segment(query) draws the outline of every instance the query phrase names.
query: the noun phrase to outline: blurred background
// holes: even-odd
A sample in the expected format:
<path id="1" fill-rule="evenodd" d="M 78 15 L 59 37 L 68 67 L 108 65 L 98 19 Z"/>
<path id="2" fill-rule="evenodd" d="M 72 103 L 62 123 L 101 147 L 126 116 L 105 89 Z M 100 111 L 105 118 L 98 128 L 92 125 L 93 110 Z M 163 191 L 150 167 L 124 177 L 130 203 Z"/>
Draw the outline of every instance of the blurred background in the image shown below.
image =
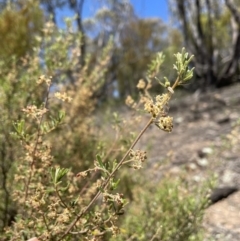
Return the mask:
<path id="1" fill-rule="evenodd" d="M 55 164 L 67 168 L 71 167 L 74 174 L 92 167 L 97 153 L 106 161 L 111 163 L 123 156 L 146 119 L 140 121 L 125 107 L 125 99 L 130 95 L 136 102 L 140 91 L 135 87 L 141 78 L 147 84 L 149 65 L 160 50 L 165 54 L 165 62 L 157 78 L 163 82 L 166 75 L 171 82 L 175 80 L 176 74 L 172 67 L 175 62 L 175 54 L 185 48 L 194 58 L 190 65 L 195 68 L 193 78 L 189 84 L 181 86 L 174 97 L 170 112 L 174 119 L 173 134 L 156 132 L 155 128 L 150 129 L 139 143 L 137 148 L 146 150 L 149 158 L 146 168 L 136 172 L 127 167 L 119 176 L 121 180 L 119 189 L 126 197 L 129 202 L 127 213 L 118 223 L 123 231 L 118 240 L 185 240 L 240 240 L 239 226 L 240 180 L 239 138 L 240 134 L 240 86 L 240 0 L 0 0 L 0 174 L 0 240 L 10 240 L 5 234 L 5 227 L 14 230 L 13 221 L 31 219 L 33 211 L 26 213 L 20 201 L 25 180 L 16 179 L 20 175 L 27 176 L 29 167 L 26 162 L 22 139 L 18 139 L 12 134 L 17 131 L 13 124 L 20 120 L 25 123 L 22 137 L 34 141 L 38 123 L 24 116 L 22 109 L 29 105 L 41 106 L 47 96 L 45 87 L 36 85 L 36 81 L 41 75 L 52 76 L 52 86 L 50 92 L 49 117 L 46 121 L 54 119 L 58 110 L 64 110 L 66 114 L 63 125 L 46 134 L 42 140 L 47 143 Z M 238 193 L 233 202 L 223 203 L 207 211 L 208 219 L 203 222 L 204 213 L 208 206 L 209 188 L 213 188 L 205 182 L 216 176 L 216 186 L 228 194 L 217 193 L 212 200 L 216 202 L 234 192 Z M 78 180 L 73 193 L 67 193 L 64 197 L 68 202 L 82 190 L 81 197 L 87 203 L 90 193 L 91 181 L 97 181 L 98 176 L 89 181 Z M 57 101 L 52 98 L 55 91 L 66 92 L 72 99 L 71 103 Z M 45 227 L 43 223 L 36 229 L 29 227 L 22 241 L 42 232 Z M 152 81 L 151 94 L 162 93 L 163 89 L 158 82 Z M 203 223 L 208 227 L 209 239 L 204 239 Z M 51 203 L 46 197 L 46 210 Z M 33 181 L 43 180 L 40 174 Z M 102 240 L 110 240 L 109 235 Z M 20 194 L 14 196 L 16 189 Z M 117 110 L 120 114 L 112 113 Z"/>
<path id="2" fill-rule="evenodd" d="M 12 1 L 0 1 L 1 16 L 0 23 L 0 35 L 2 47 L 0 51 L 0 59 L 7 59 L 14 54 L 18 59 L 30 52 L 34 47 L 36 35 L 41 32 L 44 23 L 51 19 L 58 29 L 63 31 L 66 27 L 64 18 L 73 18 L 73 31 L 83 33 L 82 38 L 80 64 L 84 65 L 85 56 L 89 53 L 98 53 L 108 42 L 112 37 L 114 46 L 107 76 L 104 84 L 96 94 L 103 100 L 115 98 L 121 100 L 129 94 L 136 95 L 136 84 L 146 71 L 149 62 L 158 51 L 163 51 L 166 56 L 166 62 L 162 74 L 170 73 L 169 79 L 174 78 L 171 74 L 174 53 L 181 50 L 184 45 L 190 53 L 196 55 L 192 64 L 195 68 L 195 79 L 191 85 L 184 88 L 191 91 L 198 89 L 205 90 L 210 87 L 220 87 L 228 85 L 239 80 L 240 35 L 239 30 L 239 1 L 235 0 L 218 1 L 210 0 L 203 1 L 199 0 L 193 1 L 184 0 L 178 1 L 170 0 L 154 1 L 134 0 L 130 1 L 124 0 L 72 0 Z"/>

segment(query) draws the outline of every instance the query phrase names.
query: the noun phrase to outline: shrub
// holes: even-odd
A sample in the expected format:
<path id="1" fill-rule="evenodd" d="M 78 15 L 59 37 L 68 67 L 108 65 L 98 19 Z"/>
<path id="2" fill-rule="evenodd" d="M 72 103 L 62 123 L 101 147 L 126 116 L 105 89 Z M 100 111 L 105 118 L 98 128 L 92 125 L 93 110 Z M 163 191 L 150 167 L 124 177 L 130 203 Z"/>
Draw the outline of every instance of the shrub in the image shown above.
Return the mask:
<path id="1" fill-rule="evenodd" d="M 133 190 L 133 200 L 126 212 L 127 212 L 127 215 L 120 227 L 121 234 L 112 240 L 155 240 L 167 241 L 172 240 L 176 241 L 199 240 L 203 240 L 203 230 L 201 226 L 204 210 L 208 205 L 208 199 L 209 183 L 201 184 L 201 189 L 189 186 L 178 177 L 169 180 L 169 178 L 165 178 L 159 183 L 144 178 L 145 182 L 140 183 L 140 189 L 139 187 Z"/>
<path id="2" fill-rule="evenodd" d="M 4 76 L 8 79 L 4 94 L 8 96 L 8 90 L 18 86 L 14 91 L 16 99 L 20 104 L 13 104 L 8 97 L 2 101 L 3 107 L 7 106 L 6 111 L 6 133 L 12 132 L 11 136 L 6 134 L 11 140 L 11 145 L 3 150 L 11 153 L 14 149 L 14 138 L 19 139 L 23 149 L 12 157 L 12 168 L 8 168 L 3 179 L 5 183 L 3 195 L 8 198 L 3 209 L 2 225 L 5 229 L 1 236 L 2 240 L 25 240 L 35 236 L 40 240 L 102 240 L 112 236 L 121 238 L 118 220 L 124 212 L 127 201 L 122 193 L 118 192 L 121 181 L 117 175 L 124 165 L 139 170 L 147 159 L 145 151 L 133 149 L 148 128 L 153 125 L 166 132 L 171 132 L 173 127 L 173 118 L 168 115 L 168 105 L 176 87 L 185 83 L 193 76 L 193 69 L 188 69 L 188 65 L 192 58 L 184 50 L 176 55 L 176 64 L 174 68 L 177 72 L 176 82 L 170 83 L 166 77 L 163 82 L 159 82 L 167 92 L 152 98 L 149 93 L 152 80 L 157 77 L 164 58 L 162 53 L 157 54 L 156 59 L 151 63 L 145 80 L 140 80 L 137 86 L 141 93 L 139 103 L 128 97 L 126 103 L 135 109 L 141 109 L 150 114 L 149 120 L 129 146 L 129 136 L 123 145 L 123 140 L 117 136 L 116 141 L 110 149 L 106 148 L 102 142 L 98 142 L 91 116 L 95 106 L 94 94 L 103 83 L 105 70 L 110 59 L 111 51 L 111 42 L 106 48 L 98 59 L 93 60 L 88 56 L 83 67 L 79 68 L 79 53 L 81 42 L 81 36 L 73 35 L 69 24 L 67 32 L 58 32 L 50 22 L 44 30 L 42 37 L 38 36 L 39 47 L 35 49 L 34 54 L 22 60 L 22 64 L 15 64 L 15 70 Z M 141 233 L 137 220 L 125 220 L 122 225 L 130 224 L 137 229 L 137 236 L 140 240 L 146 238 L 170 240 L 173 236 L 179 240 L 186 238 L 190 239 L 198 227 L 206 201 L 202 200 L 198 203 L 196 198 L 191 196 L 185 197 L 179 189 L 176 183 L 163 182 L 156 191 L 153 200 L 147 198 L 151 192 L 145 191 L 137 205 L 147 210 L 141 213 L 143 221 L 149 216 L 151 226 L 144 226 Z M 12 104 L 16 108 L 22 106 L 21 112 L 16 111 L 14 118 L 19 119 L 13 123 L 14 131 L 10 126 L 11 118 L 8 112 Z M 9 213 L 10 199 L 16 213 L 7 224 L 4 220 Z M 115 129 L 121 132 L 121 124 L 117 115 L 114 115 Z M 73 83 L 69 84 L 64 78 L 74 77 Z M 113 151 L 116 145 L 121 150 L 115 155 Z M 173 208 L 176 204 L 178 212 L 174 215 Z M 129 215 L 134 214 L 134 209 L 129 208 Z M 14 175 L 14 181 L 10 183 L 10 177 Z M 10 162 L 6 157 L 3 165 Z M 43 69 L 44 64 L 45 75 L 40 74 Z M 130 230 L 127 235 L 136 233 Z M 38 87 L 33 83 L 37 79 Z M 93 159 L 94 167 L 90 166 Z M 158 210 L 157 202 L 161 203 Z M 41 51 L 44 44 L 44 52 Z M 132 193 L 136 195 L 134 189 Z"/>
<path id="3" fill-rule="evenodd" d="M 0 105 L 1 111 L 1 134 L 0 138 L 1 146 L 1 153 L 0 163 L 1 169 L 0 178 L 3 185 L 1 186 L 0 197 L 3 201 L 0 205 L 0 227 L 3 233 L 4 227 L 10 225 L 18 212 L 19 215 L 22 211 L 20 206 L 13 202 L 13 193 L 19 191 L 24 192 L 23 187 L 19 178 L 24 182 L 25 178 L 29 173 L 29 163 L 31 158 L 35 158 L 36 152 L 38 148 L 43 148 L 40 153 L 45 153 L 46 162 L 50 161 L 51 157 L 50 153 L 56 156 L 58 165 L 67 166 L 70 160 L 77 165 L 73 167 L 89 167 L 89 162 L 95 155 L 93 150 L 97 146 L 95 134 L 93 137 L 94 129 L 89 123 L 91 123 L 91 114 L 94 109 L 96 101 L 94 94 L 103 83 L 105 74 L 111 53 L 112 44 L 110 42 L 99 57 L 92 62 L 90 54 L 87 61 L 92 63 L 87 65 L 79 70 L 79 60 L 81 41 L 81 35 L 73 33 L 69 22 L 66 32 L 58 31 L 50 21 L 40 35 L 35 36 L 37 44 L 34 48 L 32 53 L 20 59 L 14 56 L 10 56 L 8 61 L 2 60 L 0 62 L 1 69 L 0 76 L 0 81 L 2 88 L 0 91 L 1 95 Z M 70 84 L 64 81 L 69 78 L 68 75 L 72 76 L 74 83 Z M 65 110 L 71 106 L 64 123 L 62 123 L 65 114 Z M 46 143 L 45 147 L 39 147 L 41 142 Z M 70 101 L 72 98 L 71 105 L 67 106 L 66 102 Z M 36 85 L 36 80 L 44 83 Z M 50 141 L 54 142 L 54 145 L 50 146 Z M 20 148 L 20 144 L 24 145 L 24 149 Z M 39 181 L 37 177 L 31 181 Z M 23 155 L 29 155 L 26 160 Z M 44 176 L 48 170 L 44 169 Z M 34 146 L 36 150 L 30 150 Z M 55 93 L 57 98 L 53 99 Z M 62 94 L 57 94 L 60 90 Z M 21 141 L 16 141 L 16 137 Z M 39 165 L 39 171 L 42 171 Z M 45 77 L 45 75 L 53 77 Z M 41 159 L 38 155 L 37 159 Z M 91 148 L 91 151 L 86 148 Z M 61 99 L 65 102 L 58 100 Z"/>

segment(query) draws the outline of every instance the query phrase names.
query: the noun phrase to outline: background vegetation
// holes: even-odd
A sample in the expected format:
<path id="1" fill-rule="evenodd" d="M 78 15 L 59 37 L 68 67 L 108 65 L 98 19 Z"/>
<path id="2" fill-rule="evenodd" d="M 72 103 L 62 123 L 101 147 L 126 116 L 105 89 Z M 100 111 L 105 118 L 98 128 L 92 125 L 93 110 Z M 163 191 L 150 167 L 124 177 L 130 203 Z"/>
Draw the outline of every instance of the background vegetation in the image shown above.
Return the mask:
<path id="1" fill-rule="evenodd" d="M 231 84 L 239 80 L 240 30 L 240 6 L 238 1 L 197 0 L 193 1 L 183 0 L 179 1 L 169 0 L 173 25 L 169 25 L 160 19 L 142 19 L 137 16 L 130 2 L 119 0 L 102 0 L 94 16 L 88 19 L 82 19 L 83 0 L 31 0 L 1 1 L 0 10 L 0 111 L 0 184 L 0 236 L 2 240 L 26 240 L 35 236 L 40 237 L 44 240 L 116 240 L 202 240 L 201 222 L 204 209 L 208 204 L 207 195 L 210 185 L 205 183 L 198 189 L 194 188 L 181 177 L 152 180 L 141 170 L 136 173 L 125 168 L 111 183 L 113 189 L 118 189 L 106 197 L 106 205 L 93 207 L 81 222 L 81 230 L 76 230 L 70 235 L 62 234 L 77 214 L 89 203 L 100 184 L 101 171 L 91 172 L 95 168 L 114 168 L 130 146 L 142 124 L 139 117 L 134 115 L 124 119 L 116 113 L 105 114 L 109 108 L 121 107 L 126 101 L 133 109 L 138 110 L 138 96 L 146 97 L 146 90 L 149 95 L 164 91 L 174 83 L 176 76 L 171 67 L 176 61 L 175 54 L 185 46 L 188 52 L 196 56 L 190 64 L 196 70 L 190 84 L 180 87 L 190 91 L 198 89 L 202 91 Z M 65 20 L 66 24 L 64 28 L 55 24 L 59 9 L 70 9 L 76 14 L 74 18 Z M 164 66 L 159 70 L 162 61 L 157 52 L 161 51 L 165 54 Z M 151 82 L 155 77 L 165 83 L 160 86 L 157 80 Z M 69 213 L 70 206 L 75 208 L 72 217 Z M 166 93 L 172 93 L 171 89 Z"/>

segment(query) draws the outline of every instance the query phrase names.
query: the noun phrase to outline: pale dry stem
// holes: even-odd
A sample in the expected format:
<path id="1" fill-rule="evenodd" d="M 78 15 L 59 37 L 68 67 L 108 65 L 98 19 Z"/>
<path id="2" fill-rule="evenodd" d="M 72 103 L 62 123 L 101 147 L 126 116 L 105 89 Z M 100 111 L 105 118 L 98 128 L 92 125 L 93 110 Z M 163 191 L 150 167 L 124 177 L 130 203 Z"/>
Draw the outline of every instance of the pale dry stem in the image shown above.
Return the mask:
<path id="1" fill-rule="evenodd" d="M 28 195 L 29 185 L 30 185 L 33 173 L 33 169 L 35 160 L 35 157 L 37 149 L 41 135 L 41 125 L 43 121 L 44 115 L 45 114 L 44 112 L 41 116 L 38 124 L 37 135 L 34 148 L 32 154 L 32 161 L 30 165 L 30 173 L 26 182 L 26 184 L 25 189 L 26 187 L 25 194 L 25 203 L 28 197 Z M 46 99 L 45 99 L 43 108 L 46 109 L 47 107 L 49 98 L 50 90 L 51 85 L 49 83 L 48 85 L 47 93 L 46 95 Z"/>
<path id="2" fill-rule="evenodd" d="M 106 189 L 111 179 L 124 163 L 126 159 L 139 140 L 146 131 L 151 124 L 154 123 L 154 119 L 152 116 L 145 126 L 141 131 L 127 151 L 116 167 L 108 177 L 100 189 L 92 199 L 88 205 L 88 206 L 83 209 L 72 222 L 58 241 L 60 241 L 70 233 L 73 228 L 76 224 L 87 211 L 91 208 L 94 203 L 102 193 L 102 190 Z M 171 88 L 172 88 L 173 91 L 178 85 L 179 83 L 179 77 L 178 77 Z M 168 94 L 170 99 L 173 93 L 169 91 L 168 90 Z"/>
<path id="3" fill-rule="evenodd" d="M 123 164 L 125 160 L 128 156 L 131 151 L 148 128 L 153 122 L 153 118 L 150 118 L 150 120 L 148 122 L 136 138 L 128 150 L 120 161 L 116 167 L 109 176 L 105 182 L 102 186 L 100 191 L 98 191 L 86 208 L 80 212 L 74 220 L 69 226 L 63 235 L 58 241 L 62 240 L 72 229 L 80 219 L 91 207 L 97 199 L 101 194 L 102 192 L 101 190 L 106 188 L 108 185 L 111 179 L 120 168 Z"/>

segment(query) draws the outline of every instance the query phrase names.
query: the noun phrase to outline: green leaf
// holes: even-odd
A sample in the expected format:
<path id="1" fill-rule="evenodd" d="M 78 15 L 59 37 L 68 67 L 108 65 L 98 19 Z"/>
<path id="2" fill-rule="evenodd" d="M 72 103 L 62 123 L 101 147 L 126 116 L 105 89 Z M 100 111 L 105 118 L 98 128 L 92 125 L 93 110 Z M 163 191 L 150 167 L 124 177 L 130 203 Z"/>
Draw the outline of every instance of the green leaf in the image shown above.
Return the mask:
<path id="1" fill-rule="evenodd" d="M 62 122 L 65 117 L 65 111 L 60 110 L 58 113 L 58 118 L 59 122 Z"/>
<path id="2" fill-rule="evenodd" d="M 112 165 L 112 169 L 113 171 L 116 167 L 118 163 L 116 159 L 115 158 Z"/>
<path id="3" fill-rule="evenodd" d="M 76 199 L 71 201 L 70 200 L 70 205 L 72 208 L 75 207 L 78 201 L 78 199 Z"/>
<path id="4" fill-rule="evenodd" d="M 118 181 L 114 181 L 112 180 L 110 184 L 111 188 L 111 190 L 115 190 L 117 187 L 120 181 L 120 179 L 116 180 Z"/>
<path id="5" fill-rule="evenodd" d="M 97 153 L 96 158 L 98 163 L 101 168 L 105 169 L 105 167 L 102 161 L 102 159 L 100 155 L 98 154 Z"/>
<path id="6" fill-rule="evenodd" d="M 70 183 L 68 183 L 66 187 L 62 187 L 58 188 L 59 191 L 64 192 L 67 190 L 68 190 L 68 189 L 70 185 Z"/>
<path id="7" fill-rule="evenodd" d="M 56 185 L 60 183 L 62 178 L 68 173 L 70 169 L 64 168 L 56 168 L 55 171 L 52 167 L 51 171 L 51 175 L 54 185 Z"/>
<path id="8" fill-rule="evenodd" d="M 23 137 L 24 137 L 25 129 L 25 122 L 24 120 L 20 120 L 18 121 L 14 123 L 13 122 L 13 126 L 15 130 L 18 135 L 18 136 Z"/>

